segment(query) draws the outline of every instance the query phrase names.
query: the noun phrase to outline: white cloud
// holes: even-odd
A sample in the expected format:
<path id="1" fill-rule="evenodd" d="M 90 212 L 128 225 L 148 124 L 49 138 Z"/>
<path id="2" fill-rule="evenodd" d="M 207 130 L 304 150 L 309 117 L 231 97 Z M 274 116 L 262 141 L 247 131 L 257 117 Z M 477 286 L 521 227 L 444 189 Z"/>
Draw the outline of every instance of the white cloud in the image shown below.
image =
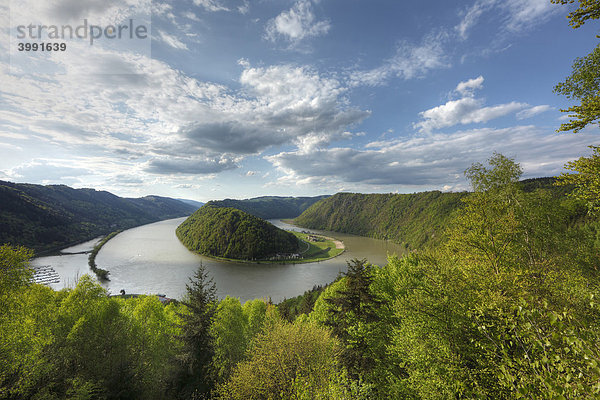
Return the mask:
<path id="1" fill-rule="evenodd" d="M 193 0 L 193 2 L 196 6 L 201 7 L 206 11 L 211 12 L 237 12 L 241 14 L 247 14 L 250 8 L 248 0 Z"/>
<path id="2" fill-rule="evenodd" d="M 244 15 L 248 13 L 250 9 L 249 1 L 247 0 L 243 0 L 243 3 L 237 7 L 237 11 L 241 14 L 245 14 Z"/>
<path id="3" fill-rule="evenodd" d="M 29 23 L 41 23 L 47 25 L 53 24 L 80 23 L 85 19 L 92 23 L 101 25 L 114 24 L 124 21 L 133 16 L 150 15 L 153 8 L 152 0 L 128 0 L 124 1 L 114 0 L 57 0 L 49 2 L 34 0 L 10 0 L 11 19 L 18 20 L 25 20 Z"/>
<path id="4" fill-rule="evenodd" d="M 167 32 L 160 30 L 158 30 L 159 37 L 161 41 L 172 47 L 176 49 L 183 50 L 188 50 L 188 48 L 186 44 L 182 42 L 176 37 L 173 35 L 167 33 Z"/>
<path id="5" fill-rule="evenodd" d="M 222 4 L 223 3 L 218 0 L 194 0 L 194 4 L 197 6 L 202 7 L 206 10 L 211 12 L 224 11 L 230 11 L 230 9 Z"/>
<path id="6" fill-rule="evenodd" d="M 306 38 L 321 36 L 327 33 L 331 27 L 329 21 L 325 20 L 317 21 L 312 9 L 312 5 L 310 0 L 298 0 L 290 10 L 283 12 L 276 17 L 267 22 L 265 30 L 265 37 L 273 42 L 280 38 L 293 43 L 297 43 Z"/>
<path id="7" fill-rule="evenodd" d="M 352 86 L 380 86 L 385 84 L 390 78 L 395 77 L 403 79 L 411 79 L 420 77 L 431 70 L 441 68 L 445 68 L 449 66 L 444 50 L 442 46 L 447 37 L 443 34 L 433 35 L 433 34 L 425 37 L 419 45 L 414 45 L 404 41 L 399 44 L 393 57 L 387 60 L 379 67 L 370 70 L 356 71 L 352 72 L 349 77 L 349 84 Z"/>
<path id="8" fill-rule="evenodd" d="M 19 146 L 13 144 L 7 143 L 1 143 L 0 141 L 0 148 L 3 148 L 7 150 L 5 151 L 23 151 L 23 148 Z"/>
<path id="9" fill-rule="evenodd" d="M 552 110 L 552 107 L 548 105 L 540 105 L 532 107 L 523 110 L 517 113 L 516 115 L 519 120 L 530 118 L 538 114 L 546 112 Z"/>
<path id="10" fill-rule="evenodd" d="M 480 20 L 483 14 L 489 12 L 494 12 L 494 20 L 499 21 L 501 25 L 500 30 L 506 33 L 518 33 L 535 27 L 546 22 L 550 18 L 555 15 L 562 12 L 561 8 L 547 0 L 478 0 L 464 12 L 461 21 L 455 28 L 459 35 L 463 39 L 467 39 L 471 30 Z"/>
<path id="11" fill-rule="evenodd" d="M 261 135 L 268 135 L 271 142 L 292 140 L 298 145 L 305 145 L 312 148 L 325 145 L 332 140 L 346 137 L 346 128 L 361 121 L 370 114 L 348 106 L 344 95 L 347 90 L 335 79 L 322 77 L 315 71 L 305 67 L 294 67 L 287 65 L 265 68 L 255 68 L 247 67 L 241 75 L 240 82 L 244 85 L 246 92 L 256 99 L 252 111 L 255 119 L 261 121 Z"/>
<path id="12" fill-rule="evenodd" d="M 93 174 L 92 170 L 79 166 L 74 166 L 74 163 L 69 160 L 59 160 L 36 159 L 23 163 L 3 172 L 7 178 L 13 181 L 45 183 L 63 183 L 67 182 L 71 184 L 80 182 L 80 177 Z"/>
<path id="13" fill-rule="evenodd" d="M 430 132 L 433 130 L 453 126 L 459 124 L 481 123 L 513 113 L 527 107 L 526 103 L 512 102 L 490 107 L 483 107 L 483 100 L 470 97 L 466 97 L 458 100 L 451 100 L 444 104 L 422 112 L 418 114 L 425 120 L 414 124 L 414 127 L 425 133 Z"/>
<path id="14" fill-rule="evenodd" d="M 476 25 L 478 21 L 482 14 L 490 8 L 490 6 L 495 1 L 486 0 L 482 1 L 478 1 L 465 12 L 463 17 L 461 21 L 455 28 L 455 29 L 463 40 L 468 38 L 469 31 L 472 27 Z"/>
<path id="15" fill-rule="evenodd" d="M 378 185 L 383 185 L 406 186 L 422 190 L 426 188 L 451 189 L 466 188 L 463 171 L 475 162 L 484 162 L 495 151 L 513 158 L 523 166 L 525 177 L 553 176 L 559 174 L 566 162 L 588 153 L 587 145 L 594 140 L 597 130 L 579 135 L 561 135 L 541 130 L 533 126 L 517 126 L 503 129 L 491 129 L 487 128 L 456 132 L 451 134 L 437 134 L 373 143 L 363 149 L 341 148 L 332 148 L 310 153 L 295 152 L 285 152 L 266 157 L 283 175 L 279 183 L 295 184 L 299 182 L 313 183 L 326 182 L 329 188 L 346 182 L 355 183 L 359 190 L 366 191 Z"/>
<path id="16" fill-rule="evenodd" d="M 483 76 L 479 76 L 479 77 L 465 81 L 459 83 L 454 91 L 463 96 L 468 96 L 470 97 L 474 95 L 474 91 L 482 89 L 484 80 Z"/>
<path id="17" fill-rule="evenodd" d="M 202 21 L 201 20 L 196 14 L 190 11 L 187 11 L 183 13 L 182 16 L 188 19 L 198 22 Z"/>
<path id="18" fill-rule="evenodd" d="M 562 8 L 546 0 L 504 0 L 498 3 L 504 8 L 508 15 L 505 25 L 506 29 L 513 32 L 517 32 L 529 29 L 545 22 L 554 15 L 564 12 Z"/>

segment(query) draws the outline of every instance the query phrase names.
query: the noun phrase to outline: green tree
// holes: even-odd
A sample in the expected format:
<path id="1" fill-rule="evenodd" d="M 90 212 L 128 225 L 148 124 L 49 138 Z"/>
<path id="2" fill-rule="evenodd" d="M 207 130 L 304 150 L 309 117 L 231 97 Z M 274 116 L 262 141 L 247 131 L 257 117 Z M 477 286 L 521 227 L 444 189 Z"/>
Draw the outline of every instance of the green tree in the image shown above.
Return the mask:
<path id="1" fill-rule="evenodd" d="M 330 335 L 329 331 L 310 322 L 298 321 L 292 324 L 272 315 L 267 329 L 258 335 L 249 353 L 251 358 L 238 364 L 229 380 L 217 389 L 219 399 L 331 399 L 332 383 L 338 374 L 337 363 L 338 345 Z"/>
<path id="2" fill-rule="evenodd" d="M 340 339 L 342 346 L 341 361 L 346 368 L 350 377 L 355 380 L 369 375 L 376 367 L 381 355 L 374 344 L 380 334 L 379 325 L 380 318 L 378 311 L 382 303 L 375 293 L 371 289 L 372 279 L 371 267 L 365 260 L 353 259 L 348 264 L 348 269 L 344 276 L 343 283 L 344 287 L 334 296 L 327 299 L 329 316 L 325 324 L 331 328 L 335 336 Z"/>
<path id="3" fill-rule="evenodd" d="M 29 267 L 28 261 L 32 258 L 33 252 L 23 247 L 12 247 L 8 245 L 2 245 L 0 248 L 0 304 L 4 305 L 0 309 L 0 316 L 7 310 L 10 303 L 10 299 L 13 294 L 29 284 L 29 281 L 32 276 L 32 271 Z"/>
<path id="4" fill-rule="evenodd" d="M 491 168 L 486 167 L 480 163 L 475 163 L 465 171 L 465 175 L 469 180 L 475 192 L 482 192 L 492 190 L 496 191 L 501 190 L 505 190 L 512 185 L 514 186 L 519 180 L 522 174 L 522 170 L 519 164 L 515 163 L 513 159 L 508 158 L 498 153 L 494 153 L 488 161 Z"/>
<path id="5" fill-rule="evenodd" d="M 492 273 L 499 276 L 502 268 L 512 262 L 511 258 L 515 255 L 514 248 L 518 233 L 519 222 L 516 215 L 518 189 L 516 185 L 522 172 L 520 166 L 512 160 L 496 152 L 489 160 L 490 169 L 479 163 L 474 164 L 464 172 L 475 192 L 464 199 L 464 208 L 458 212 L 449 231 L 448 248 L 467 262 L 478 267 L 470 270 L 475 273 L 484 274 Z M 480 268 L 487 265 L 486 269 Z"/>
<path id="6" fill-rule="evenodd" d="M 555 86 L 554 91 L 565 96 L 570 99 L 578 100 L 581 104 L 572 106 L 567 109 L 561 109 L 562 112 L 570 113 L 568 116 L 575 119 L 561 125 L 558 131 L 572 131 L 576 133 L 590 124 L 598 123 L 600 115 L 600 44 L 589 54 L 574 61 L 572 74 L 565 81 L 560 83 Z"/>
<path id="7" fill-rule="evenodd" d="M 568 14 L 569 24 L 574 28 L 578 28 L 585 24 L 589 19 L 600 19 L 600 3 L 596 0 L 578 0 L 579 2 L 578 8 L 574 11 Z M 552 3 L 557 4 L 563 4 L 563 5 L 575 3 L 575 0 L 551 0 Z"/>
<path id="8" fill-rule="evenodd" d="M 243 312 L 239 299 L 227 296 L 225 299 L 219 302 L 211 329 L 211 333 L 214 345 L 214 356 L 212 362 L 212 366 L 215 372 L 217 381 L 222 382 L 228 378 L 234 366 L 244 358 L 247 345 L 245 330 L 246 332 L 247 321 Z"/>
<path id="9" fill-rule="evenodd" d="M 128 343 L 133 359 L 137 361 L 132 365 L 134 378 L 138 385 L 140 398 L 149 399 L 160 399 L 165 397 L 168 387 L 176 371 L 176 355 L 181 352 L 181 342 L 177 339 L 180 335 L 179 325 L 180 321 L 176 313 L 178 309 L 185 307 L 180 304 L 172 303 L 164 306 L 156 296 L 141 296 L 136 298 L 118 299 L 121 304 L 121 312 L 127 319 L 129 335 Z"/>
<path id="10" fill-rule="evenodd" d="M 213 386 L 210 367 L 214 352 L 214 345 L 210 331 L 217 305 L 216 298 L 216 286 L 201 263 L 194 276 L 186 286 L 187 296 L 183 303 L 185 307 L 185 312 L 181 313 L 180 317 L 182 321 L 180 338 L 183 343 L 183 348 L 179 358 L 182 368 L 180 375 L 175 382 L 175 387 L 179 390 L 180 397 L 185 398 L 195 397 L 199 398 L 207 396 Z"/>
<path id="11" fill-rule="evenodd" d="M 571 113 L 569 116 L 575 119 L 561 125 L 558 131 L 572 131 L 576 133 L 590 124 L 597 123 L 600 118 L 600 44 L 589 54 L 574 61 L 572 74 L 566 80 L 555 86 L 554 91 L 565 96 L 570 99 L 578 100 L 580 104 L 561 111 Z M 574 28 L 578 28 L 585 24 L 588 20 L 600 18 L 600 2 L 596 0 L 579 0 L 579 7 L 568 15 L 570 25 Z M 574 3 L 574 0 L 552 0 L 553 3 L 562 4 Z"/>
<path id="12" fill-rule="evenodd" d="M 263 328 L 267 309 L 267 303 L 261 299 L 253 299 L 245 302 L 242 307 L 245 319 L 247 323 L 245 331 L 246 341 L 248 345 Z"/>
<path id="13" fill-rule="evenodd" d="M 559 178 L 557 184 L 562 185 L 575 185 L 574 190 L 568 195 L 583 201 L 587 206 L 589 211 L 593 214 L 600 212 L 600 146 L 588 146 L 593 150 L 593 154 L 589 157 L 581 157 L 577 160 L 569 162 L 564 167 L 576 173 L 563 173 Z"/>
<path id="14" fill-rule="evenodd" d="M 77 285 L 61 302 L 57 312 L 53 343 L 48 347 L 43 362 L 54 366 L 50 382 L 54 382 L 56 393 L 65 393 L 69 388 L 69 382 L 75 378 L 80 378 L 78 382 L 85 382 L 95 387 L 101 387 L 102 397 L 110 399 L 134 397 L 140 394 L 138 383 L 134 378 L 134 366 L 136 362 L 131 351 L 128 320 L 121 312 L 119 301 L 109 297 L 107 292 L 95 279 L 85 274 L 79 281 Z"/>

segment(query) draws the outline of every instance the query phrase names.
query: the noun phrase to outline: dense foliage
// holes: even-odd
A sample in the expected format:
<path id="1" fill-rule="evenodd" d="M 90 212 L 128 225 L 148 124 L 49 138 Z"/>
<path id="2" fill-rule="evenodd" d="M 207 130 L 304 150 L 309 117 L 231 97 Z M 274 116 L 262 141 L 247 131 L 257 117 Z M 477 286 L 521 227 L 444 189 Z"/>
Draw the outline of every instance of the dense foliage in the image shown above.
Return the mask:
<path id="1" fill-rule="evenodd" d="M 580 157 L 579 159 L 566 163 L 565 168 L 574 172 L 568 173 L 563 173 L 559 178 L 557 184 L 564 185 L 571 185 L 575 187 L 569 195 L 575 198 L 582 200 L 587 206 L 590 213 L 595 214 L 600 213 L 600 146 L 588 146 L 593 150 L 593 154 L 589 157 Z"/>
<path id="2" fill-rule="evenodd" d="M 259 218 L 234 208 L 223 208 L 207 203 L 184 221 L 176 230 L 177 236 L 186 247 L 192 251 L 205 255 L 232 259 L 249 260 L 261 260 L 278 253 L 297 253 L 299 246 L 298 239 L 293 234 L 286 232 Z"/>
<path id="3" fill-rule="evenodd" d="M 303 314 L 307 315 L 312 311 L 317 300 L 324 290 L 324 287 L 320 285 L 316 285 L 310 290 L 306 291 L 301 295 L 287 299 L 286 298 L 277 305 L 277 308 L 284 319 L 290 322 L 294 321 L 298 317 Z"/>
<path id="4" fill-rule="evenodd" d="M 265 196 L 242 200 L 228 199 L 217 201 L 210 201 L 208 204 L 218 207 L 229 207 L 238 209 L 263 219 L 289 218 L 293 218 L 299 215 L 316 202 L 330 196 L 325 196 L 307 197 L 291 197 Z"/>
<path id="5" fill-rule="evenodd" d="M 600 43 L 588 55 L 576 59 L 573 64 L 571 75 L 562 82 L 555 86 L 555 92 L 564 95 L 568 98 L 578 101 L 579 104 L 560 111 L 568 113 L 569 118 L 574 118 L 566 123 L 562 124 L 558 131 L 570 131 L 577 132 L 589 125 L 598 124 L 600 117 Z M 600 0 L 578 0 L 578 7 L 567 16 L 570 25 L 575 29 L 580 27 L 590 20 L 596 20 L 600 18 Z M 576 0 L 551 0 L 557 4 L 573 4 Z M 595 36 L 600 38 L 600 34 Z"/>
<path id="6" fill-rule="evenodd" d="M 179 217 L 191 214 L 197 208 L 173 199 L 154 196 L 148 196 L 136 199 L 121 198 L 108 192 L 89 189 L 75 189 L 62 185 L 53 185 L 47 186 L 28 184 L 19 184 L 0 181 L 0 243 L 8 243 L 14 245 L 23 245 L 38 251 L 63 248 L 73 243 L 84 241 L 119 229 L 123 229 L 164 219 Z"/>

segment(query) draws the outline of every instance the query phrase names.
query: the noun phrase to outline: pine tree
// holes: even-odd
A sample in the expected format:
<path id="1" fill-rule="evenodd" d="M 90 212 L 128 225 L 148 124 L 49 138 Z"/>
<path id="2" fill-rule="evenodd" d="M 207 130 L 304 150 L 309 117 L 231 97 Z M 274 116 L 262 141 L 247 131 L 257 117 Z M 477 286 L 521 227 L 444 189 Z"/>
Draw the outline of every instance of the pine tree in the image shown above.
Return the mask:
<path id="1" fill-rule="evenodd" d="M 210 331 L 217 305 L 216 286 L 201 263 L 198 269 L 188 285 L 186 285 L 187 297 L 183 303 L 189 311 L 179 315 L 183 321 L 181 328 L 181 339 L 183 343 L 183 350 L 179 358 L 181 363 L 182 369 L 176 385 L 179 389 L 180 398 L 207 398 L 213 386 L 213 381 L 210 367 L 214 352 L 214 346 Z"/>
<path id="2" fill-rule="evenodd" d="M 348 263 L 348 269 L 345 274 L 346 284 L 346 289 L 338 292 L 338 295 L 326 300 L 329 304 L 329 317 L 325 324 L 331 327 L 334 334 L 341 340 L 343 347 L 341 358 L 343 364 L 352 378 L 356 380 L 372 371 L 376 363 L 376 356 L 368 342 L 371 333 L 376 329 L 376 324 L 380 320 L 377 311 L 383 302 L 372 292 L 370 287 L 373 279 L 370 273 L 370 268 L 365 259 L 361 260 L 355 258 Z"/>

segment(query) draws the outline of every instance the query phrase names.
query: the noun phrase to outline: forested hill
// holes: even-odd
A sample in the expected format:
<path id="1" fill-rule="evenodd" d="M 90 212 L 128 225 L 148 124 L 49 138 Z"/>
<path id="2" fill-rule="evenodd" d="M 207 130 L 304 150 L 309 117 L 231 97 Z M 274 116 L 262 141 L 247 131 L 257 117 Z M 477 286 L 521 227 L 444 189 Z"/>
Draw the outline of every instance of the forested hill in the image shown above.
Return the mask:
<path id="1" fill-rule="evenodd" d="M 411 194 L 374 194 L 340 193 L 316 203 L 294 220 L 296 224 L 303 227 L 355 234 L 402 243 L 413 249 L 437 241 L 449 222 L 451 213 L 459 207 L 462 199 L 467 193 L 444 193 L 436 191 Z"/>
<path id="2" fill-rule="evenodd" d="M 451 214 L 461 206 L 461 200 L 468 192 L 446 193 L 437 191 L 409 194 L 372 194 L 340 193 L 316 203 L 294 220 L 296 224 L 302 227 L 354 234 L 392 241 L 405 244 L 409 249 L 416 249 L 437 244 L 441 239 L 441 233 L 445 231 L 451 218 Z M 520 187 L 527 192 L 538 189 L 548 189 L 557 196 L 563 195 L 570 188 L 553 186 L 554 178 L 537 178 L 520 181 Z"/>
<path id="3" fill-rule="evenodd" d="M 217 201 L 211 201 L 207 204 L 218 207 L 230 207 L 238 209 L 263 219 L 288 218 L 293 218 L 298 216 L 313 204 L 325 198 L 330 197 L 327 195 L 312 197 L 290 197 L 266 196 L 242 200 L 228 199 Z"/>
<path id="4" fill-rule="evenodd" d="M 76 189 L 63 185 L 52 185 L 46 186 L 30 184 L 22 184 L 0 181 L 0 244 L 22 245 L 40 251 L 60 248 L 79 241 L 90 239 L 115 230 L 124 229 L 151 222 L 189 215 L 197 208 L 174 199 L 155 196 L 148 196 L 141 198 L 122 198 L 108 192 L 91 189 Z"/>
<path id="5" fill-rule="evenodd" d="M 193 214 L 177 228 L 176 232 L 178 237 L 185 246 L 192 251 L 202 254 L 211 256 L 245 260 L 257 260 L 266 258 L 277 253 L 294 253 L 298 252 L 299 242 L 295 236 L 276 227 L 270 223 L 238 209 L 226 207 L 217 207 L 208 203 Z"/>

